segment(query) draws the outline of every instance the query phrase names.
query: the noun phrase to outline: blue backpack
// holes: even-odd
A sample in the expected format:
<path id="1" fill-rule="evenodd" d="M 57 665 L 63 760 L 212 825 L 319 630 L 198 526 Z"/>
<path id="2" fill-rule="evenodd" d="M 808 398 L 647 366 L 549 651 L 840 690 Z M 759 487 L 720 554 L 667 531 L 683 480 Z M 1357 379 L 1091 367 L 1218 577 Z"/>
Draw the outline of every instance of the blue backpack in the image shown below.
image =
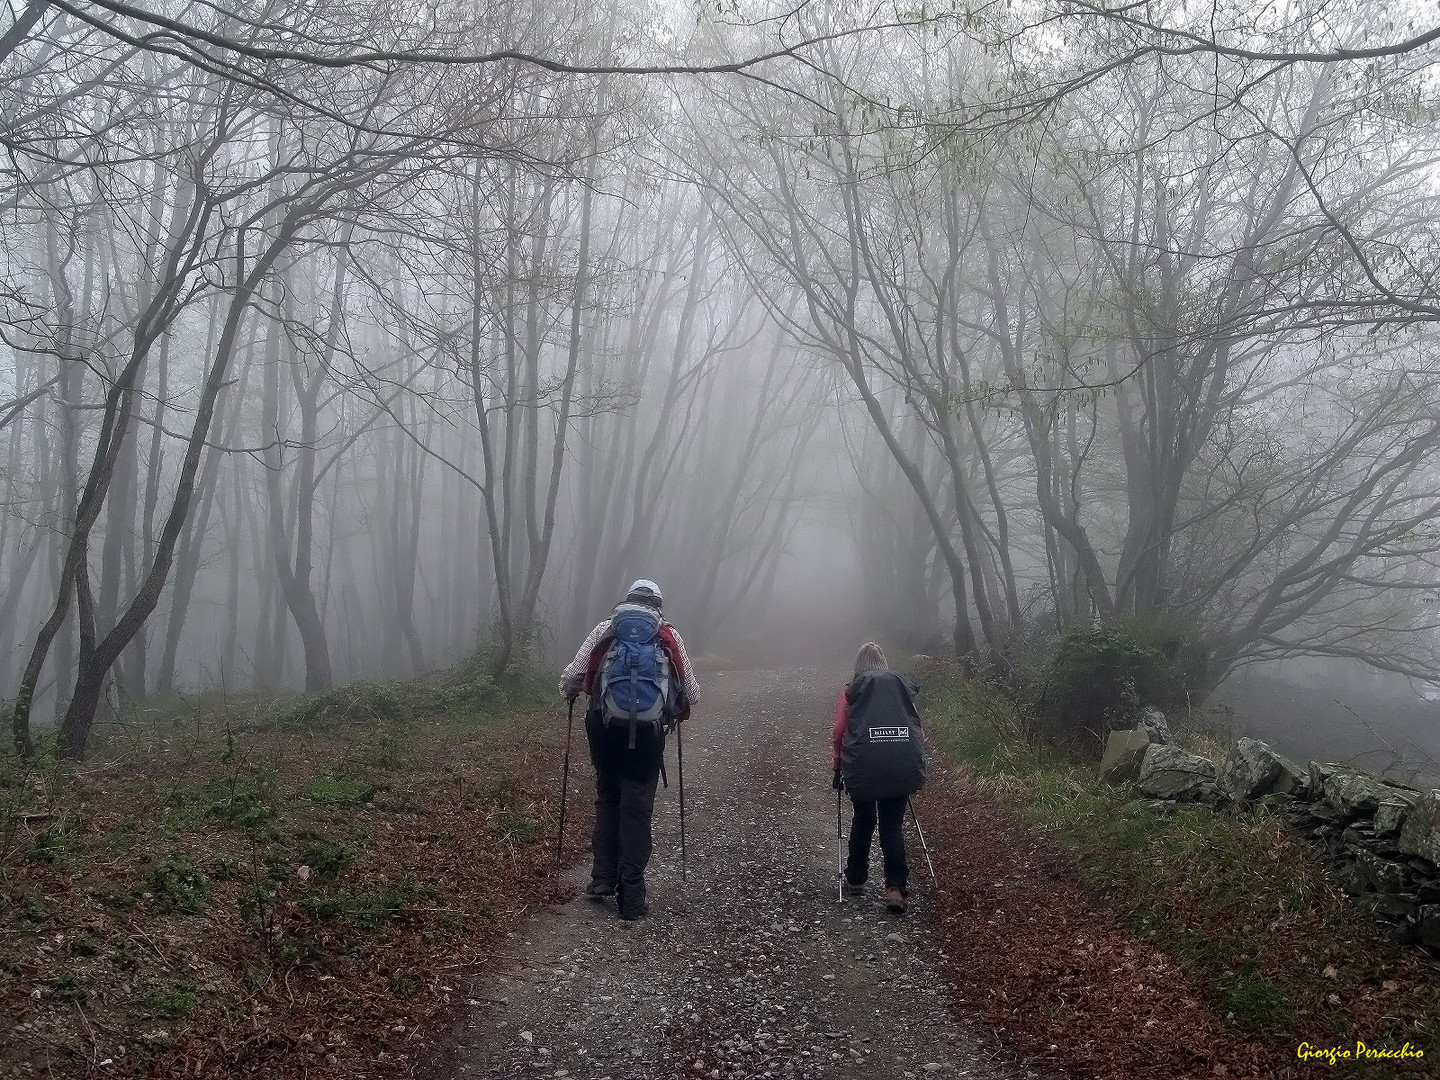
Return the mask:
<path id="1" fill-rule="evenodd" d="M 635 748 L 637 726 L 643 722 L 661 730 L 672 712 L 670 663 L 658 636 L 661 620 L 658 613 L 628 610 L 613 615 L 609 632 L 612 641 L 600 665 L 600 701 L 602 718 L 606 724 L 623 723 L 629 725 L 629 748 Z"/>

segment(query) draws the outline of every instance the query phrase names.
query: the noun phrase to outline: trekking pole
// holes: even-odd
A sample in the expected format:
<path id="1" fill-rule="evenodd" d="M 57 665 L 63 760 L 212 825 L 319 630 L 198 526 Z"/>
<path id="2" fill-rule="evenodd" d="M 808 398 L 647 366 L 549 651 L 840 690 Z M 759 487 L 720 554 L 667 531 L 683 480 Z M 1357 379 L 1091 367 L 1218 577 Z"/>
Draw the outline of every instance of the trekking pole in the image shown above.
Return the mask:
<path id="1" fill-rule="evenodd" d="M 932 876 L 932 880 L 938 887 L 938 879 L 935 872 L 928 847 L 925 840 L 922 830 L 913 806 L 913 801 L 907 797 L 907 803 L 924 853 Z"/>
<path id="2" fill-rule="evenodd" d="M 575 697 L 571 696 L 568 701 L 567 732 L 564 760 L 560 811 L 556 858 L 558 868 L 561 864 L 563 853 L 563 844 L 564 828 L 568 790 L 568 777 L 573 727 L 573 717 Z"/>
<path id="3" fill-rule="evenodd" d="M 679 794 L 681 849 L 682 883 L 682 891 L 688 882 L 686 865 L 685 793 L 683 775 L 683 737 L 681 724 L 676 726 L 677 744 L 677 763 Z"/>
<path id="4" fill-rule="evenodd" d="M 843 904 L 844 898 L 843 844 L 842 839 L 842 792 L 838 787 L 836 791 L 837 805 L 837 883 L 838 901 Z"/>

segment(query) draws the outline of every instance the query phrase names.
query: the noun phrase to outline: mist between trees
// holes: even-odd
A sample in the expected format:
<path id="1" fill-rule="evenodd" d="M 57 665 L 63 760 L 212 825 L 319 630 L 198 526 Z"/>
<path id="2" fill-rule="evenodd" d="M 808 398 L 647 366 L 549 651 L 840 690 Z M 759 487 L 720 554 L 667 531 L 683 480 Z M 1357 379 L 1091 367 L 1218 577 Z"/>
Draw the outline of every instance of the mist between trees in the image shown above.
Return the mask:
<path id="1" fill-rule="evenodd" d="M 12 0 L 1 28 L 0 451 L 0 678 L 19 753 L 31 751 L 33 722 L 59 721 L 62 752 L 79 757 L 102 703 L 198 686 L 307 688 L 452 664 L 478 652 L 498 675 L 578 641 L 634 575 L 658 578 L 694 653 L 762 625 L 797 569 L 852 568 L 827 588 L 861 598 L 858 622 L 912 648 L 974 656 L 1000 669 L 1061 624 L 1129 614 L 1180 621 L 1204 633 L 1208 687 L 1240 663 L 1301 654 L 1350 658 L 1420 679 L 1434 678 L 1440 376 L 1435 358 L 1438 128 L 1433 12 L 1415 5 L 1313 0 L 1277 9 L 1161 2 L 1113 11 L 1063 0 L 991 7 L 448 3 L 413 9 L 359 0 L 203 4 Z"/>

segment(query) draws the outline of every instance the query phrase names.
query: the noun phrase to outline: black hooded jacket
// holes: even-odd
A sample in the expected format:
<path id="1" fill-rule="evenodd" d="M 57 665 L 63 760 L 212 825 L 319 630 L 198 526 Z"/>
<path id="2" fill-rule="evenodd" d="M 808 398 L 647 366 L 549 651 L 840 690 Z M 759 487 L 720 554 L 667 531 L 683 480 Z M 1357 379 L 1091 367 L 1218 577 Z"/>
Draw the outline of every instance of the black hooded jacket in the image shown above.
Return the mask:
<path id="1" fill-rule="evenodd" d="M 897 672 L 886 670 L 857 675 L 845 691 L 847 725 L 841 748 L 842 774 L 846 787 L 853 797 L 867 801 L 911 796 L 922 787 L 927 774 L 922 725 L 913 698 L 919 691 L 909 679 Z"/>

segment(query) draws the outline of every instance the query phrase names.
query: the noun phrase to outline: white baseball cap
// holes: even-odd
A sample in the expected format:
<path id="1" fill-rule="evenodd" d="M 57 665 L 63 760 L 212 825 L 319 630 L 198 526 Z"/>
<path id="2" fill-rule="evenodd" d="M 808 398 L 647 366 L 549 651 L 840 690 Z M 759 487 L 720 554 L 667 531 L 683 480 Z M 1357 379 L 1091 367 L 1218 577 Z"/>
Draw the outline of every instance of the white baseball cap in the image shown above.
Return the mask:
<path id="1" fill-rule="evenodd" d="M 627 597 L 636 595 L 651 596 L 658 602 L 663 602 L 663 597 L 659 586 L 654 581 L 647 579 L 638 579 L 632 583 L 627 592 Z"/>

